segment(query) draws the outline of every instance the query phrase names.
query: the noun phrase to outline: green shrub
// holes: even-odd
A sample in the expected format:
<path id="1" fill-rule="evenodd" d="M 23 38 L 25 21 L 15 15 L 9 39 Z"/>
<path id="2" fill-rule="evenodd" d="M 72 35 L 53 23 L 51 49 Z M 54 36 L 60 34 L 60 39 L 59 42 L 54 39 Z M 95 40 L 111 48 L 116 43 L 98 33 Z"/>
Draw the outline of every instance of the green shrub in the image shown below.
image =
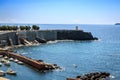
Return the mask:
<path id="1" fill-rule="evenodd" d="M 39 30 L 39 26 L 35 25 L 33 25 L 32 28 L 34 30 Z"/>

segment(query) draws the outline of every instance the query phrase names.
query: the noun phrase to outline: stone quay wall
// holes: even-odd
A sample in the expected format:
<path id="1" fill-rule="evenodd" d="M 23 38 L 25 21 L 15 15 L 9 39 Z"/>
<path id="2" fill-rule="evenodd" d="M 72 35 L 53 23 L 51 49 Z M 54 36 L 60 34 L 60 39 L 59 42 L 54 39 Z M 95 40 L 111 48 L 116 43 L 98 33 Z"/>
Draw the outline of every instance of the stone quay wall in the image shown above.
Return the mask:
<path id="1" fill-rule="evenodd" d="M 29 65 L 30 66 L 31 66 L 36 69 L 40 71 L 49 70 L 51 70 L 59 68 L 59 66 L 52 64 L 50 64 L 36 60 L 28 57 L 23 56 L 19 54 L 17 54 L 7 51 L 0 51 L 0 55 L 7 56 L 7 57 L 16 59 L 23 62 L 24 63 Z"/>
<path id="2" fill-rule="evenodd" d="M 37 39 L 35 38 L 38 38 L 43 39 L 47 41 L 62 40 L 93 40 L 97 38 L 94 38 L 90 32 L 85 32 L 81 30 L 40 30 L 38 31 L 24 31 L 10 32 L 0 32 L 0 46 L 4 45 L 5 46 L 12 45 L 16 45 L 20 44 L 20 43 L 19 39 L 22 38 L 24 38 L 28 40 L 29 41 L 33 41 Z"/>

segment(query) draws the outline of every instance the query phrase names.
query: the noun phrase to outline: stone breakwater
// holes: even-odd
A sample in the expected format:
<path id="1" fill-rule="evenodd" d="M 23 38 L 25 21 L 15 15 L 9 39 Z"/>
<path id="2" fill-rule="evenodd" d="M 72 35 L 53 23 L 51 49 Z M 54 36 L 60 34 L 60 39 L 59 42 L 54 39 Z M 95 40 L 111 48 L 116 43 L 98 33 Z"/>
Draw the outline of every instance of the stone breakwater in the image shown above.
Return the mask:
<path id="1" fill-rule="evenodd" d="M 22 44 L 24 45 L 28 44 L 31 45 L 29 44 L 40 43 L 46 43 L 47 41 L 62 40 L 95 40 L 98 38 L 94 37 L 93 36 L 90 32 L 85 32 L 81 30 L 40 30 L 38 31 L 24 31 L 8 32 L 0 32 L 0 46 L 7 46 L 18 45 Z"/>
<path id="2" fill-rule="evenodd" d="M 67 80 L 105 80 L 105 79 L 110 77 L 110 73 L 106 72 L 94 72 L 92 73 L 86 74 L 81 76 L 77 76 L 76 79 L 71 78 L 67 78 Z"/>
<path id="3" fill-rule="evenodd" d="M 37 60 L 27 57 L 17 54 L 15 54 L 11 52 L 6 51 L 2 51 L 1 50 L 0 55 L 7 56 L 7 57 L 16 59 L 23 62 L 24 63 L 30 66 L 31 66 L 36 69 L 40 71 L 43 71 L 56 69 L 60 69 L 59 65 L 58 67 L 57 64 L 50 64 L 46 63 L 41 60 Z"/>

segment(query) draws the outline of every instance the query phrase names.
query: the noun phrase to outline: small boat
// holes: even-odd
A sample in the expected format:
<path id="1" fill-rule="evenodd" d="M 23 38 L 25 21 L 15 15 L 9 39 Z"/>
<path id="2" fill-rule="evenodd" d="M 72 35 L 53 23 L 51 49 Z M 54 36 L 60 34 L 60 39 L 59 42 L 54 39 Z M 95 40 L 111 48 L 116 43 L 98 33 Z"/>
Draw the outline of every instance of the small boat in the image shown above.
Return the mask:
<path id="1" fill-rule="evenodd" d="M 10 66 L 10 61 L 8 60 L 6 60 L 5 63 L 6 66 Z"/>
<path id="2" fill-rule="evenodd" d="M 5 59 L 2 59 L 0 62 L 4 63 L 5 61 Z"/>
<path id="3" fill-rule="evenodd" d="M 23 62 L 19 61 L 17 63 L 21 65 L 23 65 Z"/>
<path id="4" fill-rule="evenodd" d="M 0 58 L 4 57 L 2 56 L 4 55 L 0 55 Z"/>
<path id="5" fill-rule="evenodd" d="M 0 70 L 0 76 L 5 76 L 5 72 L 2 70 Z"/>
<path id="6" fill-rule="evenodd" d="M 18 60 L 19 59 L 14 59 L 14 63 L 15 61 L 17 64 Z"/>
<path id="7" fill-rule="evenodd" d="M 11 58 L 8 60 L 12 61 L 15 59 Z"/>
<path id="8" fill-rule="evenodd" d="M 2 63 L 0 61 L 0 66 L 2 66 Z"/>
<path id="9" fill-rule="evenodd" d="M 5 72 L 8 74 L 12 75 L 16 75 L 16 72 L 11 69 L 9 69 Z"/>
<path id="10" fill-rule="evenodd" d="M 75 64 L 72 65 L 76 68 L 77 68 L 77 65 Z"/>
<path id="11" fill-rule="evenodd" d="M 8 59 L 7 55 L 6 57 L 5 55 L 4 59 Z"/>

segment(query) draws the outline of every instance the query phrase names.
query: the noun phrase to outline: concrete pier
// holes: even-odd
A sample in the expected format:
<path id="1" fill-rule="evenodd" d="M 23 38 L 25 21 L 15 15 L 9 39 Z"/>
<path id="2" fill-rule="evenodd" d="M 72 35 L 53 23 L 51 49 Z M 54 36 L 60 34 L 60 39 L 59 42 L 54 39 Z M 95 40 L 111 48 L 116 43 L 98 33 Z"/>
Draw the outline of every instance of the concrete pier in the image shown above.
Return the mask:
<path id="1" fill-rule="evenodd" d="M 11 52 L 6 51 L 2 51 L 1 50 L 0 55 L 6 56 L 10 58 L 18 59 L 18 60 L 23 62 L 26 63 L 26 64 L 31 66 L 36 69 L 40 71 L 51 70 L 59 68 L 56 64 L 50 64 L 37 60 L 35 60 L 31 58 L 23 56 L 19 54 L 15 54 Z"/>

